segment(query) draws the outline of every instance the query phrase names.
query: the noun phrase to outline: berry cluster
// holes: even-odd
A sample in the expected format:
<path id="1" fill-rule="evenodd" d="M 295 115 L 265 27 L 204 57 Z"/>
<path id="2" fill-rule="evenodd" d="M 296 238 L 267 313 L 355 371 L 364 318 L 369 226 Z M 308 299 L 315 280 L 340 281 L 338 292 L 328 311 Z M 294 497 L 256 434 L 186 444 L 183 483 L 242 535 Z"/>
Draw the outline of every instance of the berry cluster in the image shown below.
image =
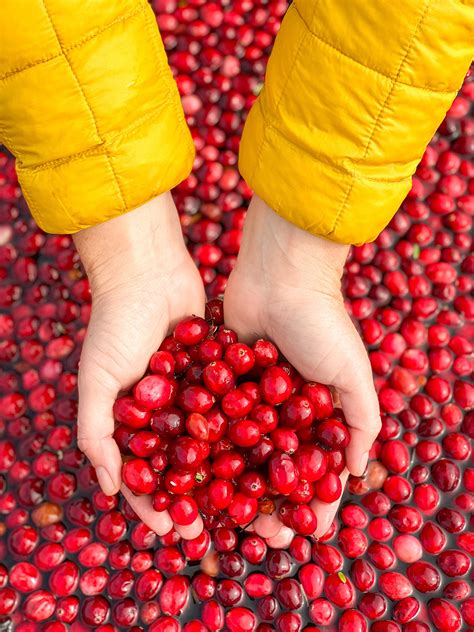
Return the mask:
<path id="1" fill-rule="evenodd" d="M 334 409 L 330 391 L 326 385 L 305 382 L 293 367 L 279 357 L 277 348 L 269 341 L 257 340 L 252 347 L 238 341 L 235 332 L 224 327 L 222 303 L 215 299 L 208 306 L 210 322 L 198 317 L 190 317 L 177 324 L 172 336 L 167 338 L 150 360 L 150 374 L 142 378 L 133 388 L 133 396 L 123 396 L 116 401 L 114 412 L 118 426 L 114 436 L 126 458 L 122 472 L 124 483 L 136 494 L 153 494 L 153 505 L 157 512 L 168 509 L 176 525 L 190 525 L 197 517 L 199 509 L 205 517 L 205 527 L 246 525 L 256 517 L 258 509 L 268 512 L 275 510 L 274 501 L 281 495 L 288 499 L 278 509 L 283 522 L 302 535 L 314 534 L 317 526 L 316 517 L 309 504 L 314 498 L 329 504 L 340 497 L 342 488 L 339 476 L 345 465 L 344 451 L 350 439 L 341 409 Z"/>

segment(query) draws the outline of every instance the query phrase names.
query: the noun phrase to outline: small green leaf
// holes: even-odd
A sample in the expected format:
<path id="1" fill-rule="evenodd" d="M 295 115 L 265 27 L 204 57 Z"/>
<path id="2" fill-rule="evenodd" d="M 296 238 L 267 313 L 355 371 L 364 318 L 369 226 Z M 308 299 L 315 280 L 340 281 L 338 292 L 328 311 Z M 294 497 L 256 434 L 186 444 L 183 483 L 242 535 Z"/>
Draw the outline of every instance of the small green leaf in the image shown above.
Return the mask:
<path id="1" fill-rule="evenodd" d="M 198 472 L 197 472 L 194 477 L 196 482 L 199 483 L 203 482 L 204 478 L 204 475 L 202 473 Z"/>
<path id="2" fill-rule="evenodd" d="M 338 576 L 342 583 L 343 582 L 345 584 L 347 583 L 347 579 L 344 573 L 342 572 L 338 572 Z"/>
<path id="3" fill-rule="evenodd" d="M 420 254 L 420 248 L 419 244 L 414 244 L 413 249 L 413 259 L 417 260 L 419 258 Z"/>

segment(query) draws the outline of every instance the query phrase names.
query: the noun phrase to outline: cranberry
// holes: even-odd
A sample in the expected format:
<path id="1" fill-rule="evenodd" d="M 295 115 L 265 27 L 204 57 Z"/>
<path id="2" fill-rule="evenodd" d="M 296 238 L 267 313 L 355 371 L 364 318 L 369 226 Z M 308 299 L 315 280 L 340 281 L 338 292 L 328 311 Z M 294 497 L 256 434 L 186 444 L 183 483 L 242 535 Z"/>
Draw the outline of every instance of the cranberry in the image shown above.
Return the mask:
<path id="1" fill-rule="evenodd" d="M 100 595 L 94 595 L 86 598 L 82 603 L 81 612 L 84 623 L 97 626 L 106 622 L 109 615 L 110 607 L 108 601 Z"/>
<path id="2" fill-rule="evenodd" d="M 228 392 L 223 398 L 221 404 L 225 414 L 233 419 L 243 417 L 249 414 L 253 406 L 253 400 L 242 390 L 237 388 Z"/>
<path id="3" fill-rule="evenodd" d="M 136 386 L 134 390 L 134 396 L 137 404 L 147 410 L 161 408 L 169 404 L 172 398 L 172 387 L 170 381 L 163 375 L 156 374 L 144 377 Z"/>
<path id="4" fill-rule="evenodd" d="M 197 317 L 190 317 L 179 322 L 176 326 L 174 332 L 174 338 L 180 343 L 189 346 L 197 344 L 205 339 L 209 331 L 209 325 L 204 319 Z"/>
<path id="5" fill-rule="evenodd" d="M 295 532 L 301 535 L 309 535 L 315 533 L 317 526 L 317 518 L 313 511 L 308 505 L 301 504 L 293 507 L 290 517 L 290 523 Z"/>
<path id="6" fill-rule="evenodd" d="M 228 435 L 233 444 L 239 447 L 251 447 L 257 444 L 260 439 L 260 430 L 257 423 L 247 419 L 236 421 L 229 426 Z"/>
<path id="7" fill-rule="evenodd" d="M 339 499 L 342 493 L 342 484 L 338 475 L 334 472 L 328 471 L 315 483 L 315 493 L 318 499 L 322 501 L 322 502 L 331 503 Z"/>
<path id="8" fill-rule="evenodd" d="M 331 623 L 335 615 L 335 611 L 333 606 L 330 602 L 323 598 L 319 598 L 311 602 L 309 608 L 309 614 L 311 621 L 319 625 L 327 625 Z"/>
<path id="9" fill-rule="evenodd" d="M 471 591 L 469 584 L 463 580 L 455 580 L 444 586 L 443 592 L 443 596 L 448 599 L 456 601 L 460 601 L 464 599 L 470 595 Z"/>
<path id="10" fill-rule="evenodd" d="M 410 457 L 406 447 L 399 439 L 386 442 L 382 447 L 381 454 L 381 459 L 384 465 L 394 474 L 401 474 L 407 471 L 410 464 Z"/>
<path id="11" fill-rule="evenodd" d="M 469 569 L 470 565 L 469 557 L 463 552 L 455 550 L 444 550 L 438 557 L 437 562 L 444 574 L 450 577 L 455 577 L 465 575 Z"/>
<path id="12" fill-rule="evenodd" d="M 421 561 L 418 561 L 408 566 L 407 573 L 409 579 L 416 589 L 423 593 L 436 591 L 440 584 L 441 578 L 437 570 L 429 563 Z"/>
<path id="13" fill-rule="evenodd" d="M 132 397 L 125 396 L 117 399 L 114 405 L 114 418 L 119 422 L 133 428 L 142 428 L 148 425 L 150 418 L 150 413 L 146 408 L 142 408 L 138 405 L 137 405 Z"/>
<path id="14" fill-rule="evenodd" d="M 211 409 L 215 401 L 213 395 L 208 390 L 201 386 L 195 385 L 191 385 L 183 389 L 178 396 L 178 403 L 183 410 L 189 413 L 195 412 L 197 413 L 204 414 Z"/>
<path id="15" fill-rule="evenodd" d="M 178 616 L 183 610 L 189 598 L 189 581 L 185 576 L 177 575 L 167 579 L 164 584 L 159 594 L 159 602 L 162 612 L 169 615 Z"/>
<path id="16" fill-rule="evenodd" d="M 174 522 L 179 525 L 189 525 L 196 520 L 198 513 L 198 508 L 196 503 L 192 497 L 182 495 L 172 501 L 169 508 L 170 514 Z"/>
<path id="17" fill-rule="evenodd" d="M 11 588 L 6 588 L 0 589 L 0 616 L 7 616 L 13 613 L 17 607 L 18 601 L 18 596 L 16 592 Z"/>
<path id="18" fill-rule="evenodd" d="M 274 550 L 267 555 L 265 565 L 266 570 L 269 576 L 273 579 L 281 579 L 291 574 L 292 568 L 290 556 L 284 551 Z"/>
<path id="19" fill-rule="evenodd" d="M 387 603 L 385 597 L 379 593 L 369 593 L 364 595 L 360 598 L 359 607 L 362 613 L 366 615 L 371 620 L 379 618 L 384 615 L 387 609 Z"/>
<path id="20" fill-rule="evenodd" d="M 290 397 L 292 388 L 291 380 L 287 373 L 280 367 L 273 366 L 266 369 L 262 375 L 260 382 L 260 387 L 263 399 L 269 404 L 274 405 L 281 404 Z"/>
<path id="21" fill-rule="evenodd" d="M 269 480 L 272 485 L 280 494 L 287 495 L 296 489 L 298 482 L 298 471 L 297 467 L 289 455 L 281 452 L 276 452 L 270 457 L 269 466 Z"/>
<path id="22" fill-rule="evenodd" d="M 437 554 L 442 550 L 443 550 L 447 543 L 447 539 L 443 531 L 439 526 L 432 522 L 427 522 L 423 527 L 420 533 L 420 540 L 423 547 L 428 553 Z"/>
<path id="23" fill-rule="evenodd" d="M 395 505 L 389 512 L 388 517 L 397 530 L 403 533 L 412 533 L 417 531 L 422 526 L 422 518 L 419 512 L 415 508 L 399 505 Z"/>
<path id="24" fill-rule="evenodd" d="M 447 630 L 445 632 L 456 632 L 461 629 L 461 617 L 459 612 L 455 606 L 446 600 L 439 598 L 433 598 L 428 603 L 428 613 L 431 620 L 437 629 Z"/>
<path id="25" fill-rule="evenodd" d="M 354 599 L 354 589 L 351 582 L 342 572 L 339 572 L 328 575 L 325 581 L 324 590 L 326 596 L 336 607 L 344 608 L 350 605 Z"/>
<path id="26" fill-rule="evenodd" d="M 231 609 L 226 615 L 226 625 L 230 632 L 252 632 L 255 630 L 257 621 L 255 616 L 252 611 L 247 608 L 241 607 L 237 607 Z"/>
<path id="27" fill-rule="evenodd" d="M 225 607 L 235 606 L 242 599 L 243 591 L 239 583 L 234 580 L 228 579 L 224 579 L 218 583 L 216 590 L 216 595 L 219 602 Z"/>
<path id="28" fill-rule="evenodd" d="M 314 409 L 315 419 L 321 420 L 331 416 L 334 410 L 332 397 L 329 388 L 323 384 L 315 383 L 308 383 L 303 386 L 302 395 L 308 398 L 312 404 Z"/>
<path id="29" fill-rule="evenodd" d="M 431 473 L 434 481 L 441 491 L 447 492 L 452 491 L 459 485 L 460 475 L 459 467 L 451 461 L 445 459 L 441 459 L 432 465 L 431 469 Z"/>
<path id="30" fill-rule="evenodd" d="M 31 621 L 38 622 L 46 620 L 52 616 L 56 607 L 56 601 L 53 595 L 44 590 L 39 590 L 29 595 L 23 603 L 23 612 L 26 618 Z"/>
<path id="31" fill-rule="evenodd" d="M 310 482 L 314 482 L 320 479 L 325 473 L 328 466 L 328 459 L 327 455 L 322 449 L 317 446 L 307 444 L 300 446 L 294 457 L 294 463 L 301 477 Z"/>
<path id="32" fill-rule="evenodd" d="M 154 492 L 157 486 L 157 479 L 156 474 L 146 460 L 140 458 L 136 458 L 126 462 L 123 466 L 122 471 L 122 477 L 128 488 L 136 494 L 150 494 Z"/>
<path id="33" fill-rule="evenodd" d="M 421 558 L 423 553 L 422 546 L 419 541 L 415 536 L 407 535 L 400 535 L 395 538 L 393 542 L 394 549 L 398 559 L 403 562 L 410 563 L 414 562 Z"/>
<path id="34" fill-rule="evenodd" d="M 258 504 L 256 498 L 251 498 L 239 492 L 237 492 L 233 497 L 231 502 L 228 507 L 228 515 L 234 520 L 237 525 L 245 525 L 251 521 L 256 516 L 258 509 Z"/>
<path id="35" fill-rule="evenodd" d="M 224 396 L 235 388 L 235 379 L 232 371 L 228 364 L 220 360 L 214 360 L 205 367 L 202 375 L 205 386 L 215 395 L 220 396 Z"/>
<path id="36" fill-rule="evenodd" d="M 362 556 L 365 552 L 368 546 L 368 542 L 364 533 L 359 529 L 352 527 L 345 527 L 339 531 L 338 539 L 338 543 L 344 555 L 351 559 Z"/>
<path id="37" fill-rule="evenodd" d="M 242 540 L 240 548 L 243 556 L 250 563 L 255 565 L 260 564 L 263 560 L 265 556 L 266 552 L 266 545 L 263 539 L 257 536 L 248 536 Z"/>

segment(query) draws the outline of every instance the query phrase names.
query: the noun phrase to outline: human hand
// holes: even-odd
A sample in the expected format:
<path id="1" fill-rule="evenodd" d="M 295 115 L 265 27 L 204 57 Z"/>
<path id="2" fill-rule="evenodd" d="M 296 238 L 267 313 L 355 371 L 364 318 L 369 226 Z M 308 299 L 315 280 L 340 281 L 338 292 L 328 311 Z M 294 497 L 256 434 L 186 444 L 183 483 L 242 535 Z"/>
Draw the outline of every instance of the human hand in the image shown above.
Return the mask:
<path id="1" fill-rule="evenodd" d="M 242 244 L 236 266 L 230 277 L 224 300 L 226 325 L 236 331 L 242 339 L 253 340 L 259 336 L 271 339 L 305 379 L 331 385 L 337 389 L 350 431 L 351 440 L 346 452 L 347 467 L 341 475 L 343 488 L 350 473 L 356 476 L 362 475 L 367 465 L 368 453 L 380 429 L 379 406 L 373 383 L 370 364 L 362 342 L 344 307 L 340 286 L 340 281 L 349 247 L 311 235 L 283 219 L 274 212 L 261 200 L 254 195 L 247 215 Z M 282 526 L 275 512 L 268 516 L 260 516 L 253 525 L 256 532 L 263 537 L 274 538 L 272 543 L 284 545 L 284 539 L 292 537 L 291 530 Z M 320 538 L 328 529 L 340 503 L 327 504 L 314 500 L 311 504 L 317 515 L 318 525 L 315 535 Z"/>
<path id="2" fill-rule="evenodd" d="M 204 315 L 205 298 L 201 278 L 184 245 L 178 215 L 170 194 L 166 193 L 133 211 L 104 223 L 81 231 L 73 237 L 90 282 L 93 301 L 91 317 L 80 360 L 79 379 L 78 445 L 95 467 L 100 486 L 106 495 L 116 494 L 120 489 L 138 516 L 159 535 L 165 534 L 174 526 L 168 511 L 157 513 L 152 507 L 150 497 L 133 495 L 121 482 L 122 458 L 113 436 L 114 428 L 113 405 L 118 393 L 126 390 L 142 376 L 146 369 L 150 358 L 174 323 L 191 314 Z M 203 530 L 200 516 L 191 526 L 175 528 L 185 538 L 194 538 Z"/>

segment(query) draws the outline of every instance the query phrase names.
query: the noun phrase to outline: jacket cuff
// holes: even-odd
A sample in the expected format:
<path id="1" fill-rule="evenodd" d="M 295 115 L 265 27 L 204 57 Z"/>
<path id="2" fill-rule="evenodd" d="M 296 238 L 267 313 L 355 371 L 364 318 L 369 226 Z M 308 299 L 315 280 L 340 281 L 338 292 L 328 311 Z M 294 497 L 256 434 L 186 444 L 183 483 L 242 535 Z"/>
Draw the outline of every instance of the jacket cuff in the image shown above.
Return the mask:
<path id="1" fill-rule="evenodd" d="M 270 58 L 264 87 L 246 122 L 240 150 L 239 167 L 248 184 L 270 207 L 287 220 L 312 233 L 341 243 L 359 244 L 374 240 L 390 220 L 411 187 L 411 178 L 427 145 L 457 93 L 472 57 L 471 22 L 474 11 L 461 3 L 440 3 L 427 0 L 402 0 L 398 3 L 337 0 L 294 0 L 285 17 Z"/>
<path id="2" fill-rule="evenodd" d="M 180 109 L 179 96 L 176 94 L 176 102 L 170 101 L 161 105 L 129 129 L 109 140 L 105 144 L 76 156 L 30 168 L 23 167 L 17 163 L 17 172 L 24 196 L 36 222 L 45 232 L 69 234 L 106 221 L 134 209 L 176 186 L 190 174 L 194 157 L 194 145 Z"/>
<path id="3" fill-rule="evenodd" d="M 27 24 L 24 41 L 18 37 L 19 52 L 27 49 L 29 56 L 19 59 L 15 67 L 7 72 L 0 83 L 0 127 L 5 143 L 15 156 L 18 176 L 25 198 L 38 225 L 48 233 L 72 233 L 110 219 L 135 208 L 175 186 L 189 175 L 194 157 L 194 145 L 184 117 L 177 88 L 169 67 L 154 15 L 146 0 L 124 0 L 117 4 L 99 0 L 93 3 L 77 3 L 77 10 L 72 12 L 68 3 L 46 0 L 37 6 L 29 18 L 28 9 L 13 11 L 9 19 Z M 39 60 L 31 57 L 41 52 Z"/>

